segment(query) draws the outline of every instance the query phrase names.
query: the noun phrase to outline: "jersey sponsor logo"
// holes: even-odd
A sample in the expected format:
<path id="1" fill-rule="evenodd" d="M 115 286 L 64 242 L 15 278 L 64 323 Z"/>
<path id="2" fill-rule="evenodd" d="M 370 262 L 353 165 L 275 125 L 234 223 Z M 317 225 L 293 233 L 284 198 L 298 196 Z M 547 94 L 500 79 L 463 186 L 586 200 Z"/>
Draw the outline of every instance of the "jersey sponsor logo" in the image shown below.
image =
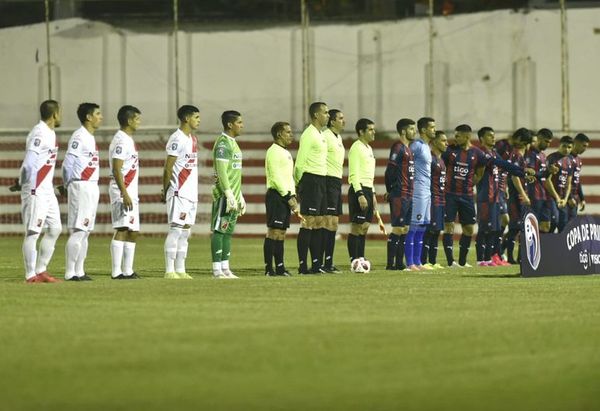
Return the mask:
<path id="1" fill-rule="evenodd" d="M 117 146 L 115 150 L 116 154 L 120 154 L 122 153 L 122 149 L 121 146 Z"/>
<path id="2" fill-rule="evenodd" d="M 39 145 L 40 147 L 41 142 L 42 141 L 38 138 L 37 137 L 34 141 L 34 146 L 38 147 Z"/>
<path id="3" fill-rule="evenodd" d="M 232 164 L 232 169 L 242 169 L 242 163 L 240 162 L 236 162 Z"/>
<path id="4" fill-rule="evenodd" d="M 73 141 L 72 145 L 71 146 L 72 149 L 77 149 L 77 148 L 79 144 L 77 141 Z"/>
<path id="5" fill-rule="evenodd" d="M 241 152 L 239 153 L 234 153 L 233 155 L 233 159 L 236 160 L 241 160 L 242 158 L 242 154 Z"/>

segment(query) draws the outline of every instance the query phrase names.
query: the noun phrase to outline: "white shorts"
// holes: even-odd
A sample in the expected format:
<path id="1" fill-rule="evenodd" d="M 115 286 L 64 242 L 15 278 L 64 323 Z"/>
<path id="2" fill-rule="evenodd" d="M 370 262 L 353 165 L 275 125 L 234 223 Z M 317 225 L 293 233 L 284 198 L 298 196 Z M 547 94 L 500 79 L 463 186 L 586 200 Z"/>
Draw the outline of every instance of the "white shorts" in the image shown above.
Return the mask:
<path id="1" fill-rule="evenodd" d="M 67 227 L 70 229 L 78 229 L 84 231 L 93 231 L 99 199 L 99 188 L 97 182 L 83 181 L 72 181 L 68 187 L 68 220 Z"/>
<path id="2" fill-rule="evenodd" d="M 55 195 L 35 195 L 25 194 L 21 196 L 22 212 L 22 220 L 25 226 L 26 230 L 31 232 L 40 233 L 43 228 L 61 228 L 60 211 L 57 199 Z"/>
<path id="3" fill-rule="evenodd" d="M 140 231 L 139 210 L 139 204 L 136 200 L 132 204 L 132 210 L 126 211 L 123 205 L 123 201 L 117 201 L 111 204 L 111 209 L 112 227 L 116 229 L 116 228 L 120 228 L 125 227 L 130 231 Z"/>
<path id="4" fill-rule="evenodd" d="M 196 219 L 197 203 L 177 196 L 173 196 L 167 199 L 167 210 L 168 222 L 169 224 L 186 225 L 193 225 Z"/>

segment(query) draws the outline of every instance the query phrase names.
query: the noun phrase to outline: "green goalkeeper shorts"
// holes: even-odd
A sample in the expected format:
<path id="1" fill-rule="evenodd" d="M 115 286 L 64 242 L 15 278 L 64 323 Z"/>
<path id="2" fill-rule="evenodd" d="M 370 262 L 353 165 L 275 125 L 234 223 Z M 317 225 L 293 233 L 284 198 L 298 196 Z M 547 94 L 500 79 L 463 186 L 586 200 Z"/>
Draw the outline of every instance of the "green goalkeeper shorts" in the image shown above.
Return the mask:
<path id="1" fill-rule="evenodd" d="M 223 233 L 224 234 L 233 234 L 239 214 L 236 210 L 228 213 L 226 211 L 227 203 L 226 196 L 218 197 L 212 204 L 211 223 L 211 230 Z"/>

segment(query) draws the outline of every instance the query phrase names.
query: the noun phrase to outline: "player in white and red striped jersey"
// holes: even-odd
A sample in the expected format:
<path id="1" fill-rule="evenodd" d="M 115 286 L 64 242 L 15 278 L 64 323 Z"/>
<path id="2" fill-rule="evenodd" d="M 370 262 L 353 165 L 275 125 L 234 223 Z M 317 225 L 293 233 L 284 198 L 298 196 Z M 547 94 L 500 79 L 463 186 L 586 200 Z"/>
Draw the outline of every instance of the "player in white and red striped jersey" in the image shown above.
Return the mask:
<path id="1" fill-rule="evenodd" d="M 163 175 L 163 188 L 161 194 L 161 200 L 167 204 L 167 214 L 170 227 L 164 246 L 166 267 L 165 278 L 174 279 L 191 279 L 192 277 L 186 273 L 185 264 L 191 227 L 195 222 L 198 200 L 198 145 L 197 138 L 191 133 L 198 128 L 200 123 L 199 108 L 189 105 L 184 105 L 178 109 L 177 115 L 181 125 L 170 137 L 166 146 L 167 155 Z"/>
<path id="2" fill-rule="evenodd" d="M 27 283 L 50 282 L 58 281 L 47 272 L 47 266 L 53 254 L 55 243 L 61 231 L 60 211 L 57 199 L 54 193 L 53 180 L 58 149 L 58 145 L 54 129 L 60 126 L 61 120 L 61 109 L 59 103 L 53 100 L 46 100 L 40 106 L 41 121 L 33 128 L 27 137 L 25 154 L 17 187 L 21 188 L 22 219 L 25 226 L 26 232 L 22 247 L 25 269 L 25 275 Z M 43 228 L 47 229 L 40 243 L 38 252 L 37 243 Z"/>
<path id="3" fill-rule="evenodd" d="M 93 230 L 99 198 L 98 182 L 99 178 L 99 153 L 93 133 L 100 127 L 103 119 L 99 106 L 94 103 L 83 103 L 78 106 L 77 114 L 82 126 L 73 133 L 69 141 L 62 168 L 63 182 L 68 194 L 68 221 L 67 226 L 70 232 L 66 247 L 66 257 L 65 280 L 77 281 L 92 280 L 85 274 L 84 264 L 87 254 L 89 233 Z"/>
<path id="4" fill-rule="evenodd" d="M 111 246 L 112 268 L 111 279 L 138 279 L 139 277 L 133 270 L 133 265 L 137 235 L 140 229 L 138 188 L 139 170 L 138 150 L 132 137 L 135 131 L 139 128 L 141 121 L 141 113 L 139 109 L 130 105 L 124 105 L 119 110 L 117 116 L 120 126 L 109 147 L 109 164 L 111 171 L 111 178 L 109 186 L 109 195 L 111 203 L 111 211 L 112 225 L 115 231 Z"/>

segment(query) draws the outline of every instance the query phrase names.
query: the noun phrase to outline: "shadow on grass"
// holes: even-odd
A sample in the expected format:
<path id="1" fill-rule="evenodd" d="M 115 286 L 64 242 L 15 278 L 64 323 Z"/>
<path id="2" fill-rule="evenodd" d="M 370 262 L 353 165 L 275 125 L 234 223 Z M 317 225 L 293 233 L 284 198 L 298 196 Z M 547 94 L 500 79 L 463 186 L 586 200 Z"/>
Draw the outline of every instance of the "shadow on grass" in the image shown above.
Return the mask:
<path id="1" fill-rule="evenodd" d="M 496 278 L 521 278 L 521 277 L 520 273 L 516 273 L 514 274 L 482 274 L 478 275 L 470 274 L 461 275 L 461 277 L 470 278 L 484 278 L 482 279 L 489 278 L 487 279 Z"/>

